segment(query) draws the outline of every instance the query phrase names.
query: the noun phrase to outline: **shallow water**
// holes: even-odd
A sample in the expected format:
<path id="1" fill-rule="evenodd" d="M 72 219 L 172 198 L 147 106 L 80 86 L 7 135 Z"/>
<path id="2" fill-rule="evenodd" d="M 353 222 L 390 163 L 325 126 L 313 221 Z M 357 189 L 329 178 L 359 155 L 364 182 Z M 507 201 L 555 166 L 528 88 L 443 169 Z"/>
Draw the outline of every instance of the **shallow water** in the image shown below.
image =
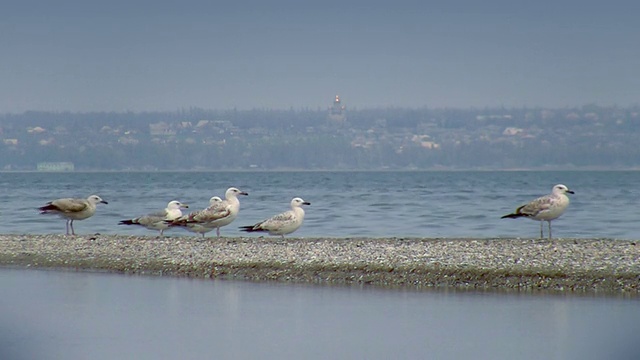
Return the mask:
<path id="1" fill-rule="evenodd" d="M 547 171 L 481 172 L 463 171 L 458 172 L 230 172 L 76 173 L 0 173 L 0 186 L 6 190 L 0 194 L 2 223 L 0 233 L 64 233 L 64 221 L 55 217 L 38 214 L 36 208 L 57 197 L 85 197 L 93 193 L 101 195 L 110 205 L 100 206 L 95 217 L 74 223 L 78 233 L 150 235 L 155 233 L 143 228 L 117 225 L 119 220 L 135 217 L 162 209 L 170 200 L 177 199 L 189 204 L 192 211 L 206 207 L 211 196 L 222 196 L 228 186 L 235 186 L 251 194 L 242 198 L 240 213 L 236 221 L 222 230 L 223 236 L 241 236 L 238 226 L 251 224 L 288 209 L 291 198 L 299 196 L 310 202 L 304 224 L 294 237 L 538 237 L 539 223 L 525 219 L 499 219 L 505 214 L 538 196 L 548 194 L 554 184 L 564 183 L 576 192 L 568 211 L 552 225 L 556 237 L 637 239 L 640 228 L 637 212 L 632 211 L 640 202 L 640 172 L 628 171 Z M 180 229 L 169 231 L 169 235 L 193 235 Z"/>
<path id="2" fill-rule="evenodd" d="M 514 294 L 477 292 L 384 290 L 367 287 L 310 286 L 173 278 L 136 277 L 106 274 L 0 269 L 0 309 L 0 359 L 214 359 L 290 358 L 303 359 L 361 359 L 418 358 L 451 359 L 639 359 L 640 305 L 636 299 L 578 296 Z M 206 206 L 210 196 L 221 195 L 228 186 L 235 186 L 251 193 L 241 200 L 241 212 L 236 222 L 221 231 L 227 236 L 247 235 L 236 229 L 286 209 L 291 198 L 298 195 L 311 202 L 304 225 L 294 236 L 307 237 L 406 237 L 537 237 L 539 226 L 534 221 L 498 219 L 519 205 L 549 191 L 554 184 L 563 183 L 576 191 L 566 215 L 554 223 L 554 236 L 567 237 L 637 239 L 639 226 L 634 208 L 640 201 L 639 172 L 267 172 L 243 173 L 0 173 L 2 233 L 64 233 L 64 220 L 37 214 L 36 208 L 57 197 L 100 195 L 109 202 L 93 218 L 76 223 L 77 233 L 154 234 L 144 229 L 116 225 L 118 221 L 163 208 L 169 200 L 178 199 L 197 209 Z M 175 229 L 170 235 L 192 235 Z"/>
<path id="3" fill-rule="evenodd" d="M 348 287 L 311 286 L 154 277 L 136 277 L 106 274 L 0 269 L 0 285 L 3 290 L 0 306 L 0 358 L 7 359 L 344 359 L 607 359 L 639 358 L 640 348 L 637 341 L 640 328 L 639 301 L 619 298 L 504 294 L 473 292 L 429 291 L 421 292 Z"/>

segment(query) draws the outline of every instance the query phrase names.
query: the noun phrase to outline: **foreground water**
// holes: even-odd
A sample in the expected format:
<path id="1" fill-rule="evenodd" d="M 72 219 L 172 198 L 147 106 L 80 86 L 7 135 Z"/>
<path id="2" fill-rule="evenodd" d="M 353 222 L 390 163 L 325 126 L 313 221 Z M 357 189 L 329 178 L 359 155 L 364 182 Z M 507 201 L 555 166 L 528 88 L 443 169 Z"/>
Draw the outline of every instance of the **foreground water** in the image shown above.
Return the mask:
<path id="1" fill-rule="evenodd" d="M 321 287 L 201 280 L 118 276 L 104 274 L 1 269 L 0 359 L 196 359 L 209 358 L 232 359 L 275 358 L 326 359 L 378 358 L 497 359 L 639 359 L 640 312 L 637 300 L 616 298 L 438 291 L 428 292 L 394 291 L 365 288 Z M 241 213 L 235 223 L 223 229 L 223 236 L 241 236 L 237 228 L 286 209 L 291 198 L 298 195 L 311 202 L 304 226 L 294 235 L 304 237 L 536 237 L 539 225 L 533 221 L 498 219 L 521 203 L 548 192 L 555 183 L 564 183 L 577 192 L 567 213 L 554 224 L 554 235 L 562 237 L 637 239 L 640 226 L 634 209 L 640 200 L 640 172 L 254 172 L 221 173 L 0 173 L 2 233 L 64 233 L 64 221 L 38 214 L 35 208 L 56 197 L 99 195 L 109 201 L 93 218 L 75 224 L 78 233 L 152 234 L 145 229 L 117 226 L 117 221 L 160 209 L 171 199 L 180 199 L 196 209 L 206 206 L 209 196 L 221 195 L 228 186 L 237 186 L 251 195 L 241 199 Z M 174 230 L 171 235 L 189 235 Z"/>
<path id="2" fill-rule="evenodd" d="M 85 197 L 96 192 L 110 203 L 98 209 L 98 213 L 90 219 L 76 223 L 77 233 L 130 234 L 153 234 L 143 228 L 118 226 L 118 221 L 162 209 L 171 199 L 178 199 L 191 205 L 191 211 L 206 207 L 211 196 L 222 196 L 227 187 L 235 186 L 251 194 L 242 198 L 240 214 L 235 222 L 221 231 L 227 236 L 239 236 L 238 226 L 252 224 L 274 214 L 288 209 L 290 199 L 297 195 L 311 202 L 304 225 L 295 235 L 302 237 L 479 237 L 536 237 L 539 233 L 539 223 L 524 219 L 500 219 L 501 215 L 511 212 L 519 205 L 541 195 L 549 193 L 553 185 L 562 182 L 575 191 L 569 211 L 554 223 L 554 236 L 563 237 L 637 239 L 640 228 L 637 212 L 633 211 L 640 202 L 640 171 L 555 171 L 471 172 L 262 172 L 64 173 L 0 173 L 0 186 L 5 190 L 0 194 L 2 223 L 0 233 L 64 233 L 64 220 L 38 214 L 36 208 L 57 197 Z M 169 235 L 192 235 L 180 230 L 172 230 Z"/>
<path id="3" fill-rule="evenodd" d="M 0 359 L 359 359 L 631 359 L 640 357 L 640 346 L 637 341 L 640 328 L 640 314 L 638 301 L 619 298 L 545 296 L 527 296 L 514 294 L 392 291 L 378 289 L 267 284 L 175 278 L 132 277 L 104 274 L 1 269 L 0 285 L 4 291 L 0 303 Z"/>

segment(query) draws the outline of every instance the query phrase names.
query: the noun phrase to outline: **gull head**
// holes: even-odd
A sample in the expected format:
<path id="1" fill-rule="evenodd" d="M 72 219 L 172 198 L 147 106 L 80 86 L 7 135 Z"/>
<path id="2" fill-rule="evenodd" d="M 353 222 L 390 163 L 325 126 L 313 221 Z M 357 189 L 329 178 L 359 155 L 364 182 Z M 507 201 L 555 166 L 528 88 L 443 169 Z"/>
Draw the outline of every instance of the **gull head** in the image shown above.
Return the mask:
<path id="1" fill-rule="evenodd" d="M 221 198 L 217 196 L 214 196 L 210 198 L 210 203 L 209 201 L 210 206 L 215 204 L 218 203 L 222 202 L 222 200 Z"/>
<path id="2" fill-rule="evenodd" d="M 174 200 L 172 201 L 170 201 L 167 206 L 167 209 L 173 210 L 177 209 L 188 208 L 188 205 L 186 204 L 181 203 L 180 201 Z"/>
<path id="3" fill-rule="evenodd" d="M 229 198 L 230 197 L 234 197 L 238 195 L 248 195 L 248 193 L 242 191 L 234 187 L 232 187 L 228 189 L 227 190 L 225 193 L 225 197 Z"/>
<path id="4" fill-rule="evenodd" d="M 292 207 L 300 207 L 304 205 L 311 205 L 310 202 L 305 201 L 301 198 L 297 197 L 292 199 L 291 204 Z"/>
<path id="5" fill-rule="evenodd" d="M 87 198 L 87 199 L 89 202 L 94 204 L 94 205 L 99 203 L 108 204 L 108 202 L 104 201 L 100 196 L 96 195 L 92 195 Z"/>
<path id="6" fill-rule="evenodd" d="M 570 189 L 566 186 L 562 184 L 559 184 L 554 186 L 552 192 L 555 194 L 564 194 L 568 193 L 570 194 L 574 194 L 574 191 L 568 190 Z"/>

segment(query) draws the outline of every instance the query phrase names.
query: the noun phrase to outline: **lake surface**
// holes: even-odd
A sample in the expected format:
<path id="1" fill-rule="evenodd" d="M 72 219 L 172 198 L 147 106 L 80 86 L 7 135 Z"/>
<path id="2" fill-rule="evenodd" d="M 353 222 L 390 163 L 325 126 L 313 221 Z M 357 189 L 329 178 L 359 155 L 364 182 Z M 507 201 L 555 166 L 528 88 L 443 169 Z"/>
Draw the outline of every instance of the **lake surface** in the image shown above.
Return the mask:
<path id="1" fill-rule="evenodd" d="M 163 209 L 170 200 L 177 199 L 190 205 L 190 211 L 206 207 L 211 196 L 222 196 L 228 187 L 234 186 L 250 193 L 248 197 L 241 197 L 241 211 L 235 222 L 222 229 L 223 236 L 248 235 L 237 230 L 240 225 L 249 225 L 288 209 L 290 200 L 297 195 L 311 202 L 302 228 L 292 235 L 301 237 L 538 237 L 539 223 L 525 219 L 499 219 L 502 215 L 512 212 L 518 206 L 551 191 L 554 184 L 563 183 L 576 192 L 566 213 L 552 224 L 555 237 L 638 239 L 640 227 L 639 214 L 636 210 L 640 201 L 640 171 L 582 171 L 432 172 L 184 172 L 116 173 L 0 173 L 0 185 L 4 190 L 0 196 L 2 203 L 0 233 L 65 233 L 64 221 L 54 216 L 39 215 L 36 208 L 58 197 L 84 197 L 96 193 L 110 203 L 100 207 L 95 217 L 74 223 L 78 234 L 105 234 L 154 235 L 152 231 L 132 226 L 117 226 L 118 221 Z M 180 229 L 168 231 L 171 236 L 194 236 Z"/>
<path id="2" fill-rule="evenodd" d="M 366 287 L 309 286 L 175 278 L 136 277 L 106 274 L 0 269 L 0 359 L 410 359 L 640 359 L 640 305 L 637 299 L 479 292 L 385 290 Z M 640 172 L 551 172 L 348 172 L 94 173 L 0 173 L 2 233 L 29 234 L 64 233 L 64 220 L 38 214 L 36 208 L 58 197 L 84 197 L 96 193 L 109 202 L 94 217 L 74 224 L 78 234 L 154 235 L 144 228 L 117 226 L 118 221 L 161 209 L 173 198 L 190 204 L 193 211 L 204 207 L 212 195 L 221 196 L 230 185 L 251 193 L 241 199 L 241 211 L 235 223 L 222 229 L 223 236 L 247 236 L 236 229 L 287 209 L 291 198 L 298 195 L 311 203 L 303 226 L 294 237 L 538 237 L 538 223 L 524 219 L 499 219 L 519 205 L 548 192 L 556 183 L 563 183 L 576 192 L 568 211 L 554 223 L 554 237 L 637 239 L 639 226 L 637 207 L 640 202 Z M 170 236 L 193 236 L 181 230 L 171 230 Z"/>
<path id="3" fill-rule="evenodd" d="M 109 274 L 0 269 L 0 285 L 3 290 L 0 302 L 0 358 L 12 360 L 35 359 L 414 359 L 640 359 L 640 303 L 636 300 L 594 297 L 439 291 L 420 292 L 356 287 L 308 286 L 176 278 L 127 276 Z"/>

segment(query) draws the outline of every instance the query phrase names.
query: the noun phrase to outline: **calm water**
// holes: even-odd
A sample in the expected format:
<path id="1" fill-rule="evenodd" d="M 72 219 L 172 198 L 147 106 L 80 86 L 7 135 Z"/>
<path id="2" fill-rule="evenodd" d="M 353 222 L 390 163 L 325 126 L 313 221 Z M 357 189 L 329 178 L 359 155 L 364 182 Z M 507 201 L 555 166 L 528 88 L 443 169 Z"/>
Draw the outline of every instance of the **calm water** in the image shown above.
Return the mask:
<path id="1" fill-rule="evenodd" d="M 422 292 L 319 286 L 304 286 L 169 278 L 135 277 L 102 274 L 0 269 L 0 359 L 394 359 L 640 359 L 640 305 L 637 299 L 438 291 Z M 249 224 L 286 209 L 291 198 L 298 195 L 311 202 L 304 226 L 294 235 L 303 237 L 400 236 L 453 237 L 536 237 L 539 225 L 534 221 L 498 219 L 523 202 L 548 192 L 555 183 L 564 183 L 575 191 L 569 211 L 553 225 L 555 236 L 637 239 L 640 172 L 361 172 L 223 173 L 0 173 L 2 233 L 64 233 L 64 220 L 37 214 L 35 208 L 54 198 L 98 194 L 108 201 L 93 218 L 75 224 L 77 233 L 154 234 L 141 228 L 116 226 L 118 221 L 163 208 L 169 200 L 178 199 L 198 209 L 207 205 L 208 198 L 234 185 L 251 194 L 241 199 L 241 212 L 235 223 L 223 229 L 223 236 L 238 236 L 237 226 Z M 177 229 L 170 234 L 192 236 Z"/>
<path id="2" fill-rule="evenodd" d="M 188 279 L 133 277 L 117 275 L 17 270 L 2 269 L 0 273 L 0 285 L 3 289 L 0 304 L 0 358 L 9 360 L 30 359 L 390 359 L 638 359 L 640 355 L 640 314 L 638 301 L 612 298 L 514 295 L 481 293 L 389 291 L 379 289 L 285 285 Z"/>
<path id="3" fill-rule="evenodd" d="M 64 222 L 56 217 L 39 215 L 35 208 L 57 197 L 85 197 L 95 192 L 110 203 L 100 208 L 94 217 L 75 224 L 77 233 L 132 234 L 154 234 L 146 229 L 116 225 L 119 220 L 134 217 L 162 209 L 170 200 L 177 199 L 190 204 L 192 211 L 207 206 L 211 195 L 222 196 L 228 186 L 235 186 L 251 194 L 241 198 L 241 211 L 235 222 L 222 230 L 224 236 L 237 236 L 243 234 L 237 230 L 238 226 L 251 224 L 288 208 L 290 199 L 297 195 L 311 202 L 303 227 L 293 235 L 301 237 L 327 236 L 332 237 L 370 236 L 375 237 L 538 237 L 539 223 L 525 219 L 500 219 L 501 215 L 511 212 L 519 205 L 541 195 L 549 193 L 553 185 L 562 182 L 575 191 L 569 210 L 554 223 L 554 236 L 573 237 L 637 239 L 640 228 L 639 215 L 635 210 L 640 202 L 640 172 L 627 171 L 607 172 L 576 171 L 572 172 L 523 172 L 275 172 L 163 173 L 0 173 L 0 185 L 4 190 L 0 196 L 2 203 L 0 233 L 64 233 Z M 193 235 L 178 229 L 169 231 L 171 235 Z"/>

